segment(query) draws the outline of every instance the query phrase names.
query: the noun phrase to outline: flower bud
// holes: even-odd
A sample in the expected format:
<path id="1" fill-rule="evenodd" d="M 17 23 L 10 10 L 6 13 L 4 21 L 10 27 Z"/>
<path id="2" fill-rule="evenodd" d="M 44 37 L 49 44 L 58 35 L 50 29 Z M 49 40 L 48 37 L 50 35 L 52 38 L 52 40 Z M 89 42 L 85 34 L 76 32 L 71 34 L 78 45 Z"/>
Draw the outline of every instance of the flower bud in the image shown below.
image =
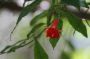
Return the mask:
<path id="1" fill-rule="evenodd" d="M 55 19 L 51 25 L 51 26 L 46 29 L 46 36 L 52 38 L 59 38 L 60 36 L 60 30 L 57 28 L 59 21 L 58 19 Z"/>

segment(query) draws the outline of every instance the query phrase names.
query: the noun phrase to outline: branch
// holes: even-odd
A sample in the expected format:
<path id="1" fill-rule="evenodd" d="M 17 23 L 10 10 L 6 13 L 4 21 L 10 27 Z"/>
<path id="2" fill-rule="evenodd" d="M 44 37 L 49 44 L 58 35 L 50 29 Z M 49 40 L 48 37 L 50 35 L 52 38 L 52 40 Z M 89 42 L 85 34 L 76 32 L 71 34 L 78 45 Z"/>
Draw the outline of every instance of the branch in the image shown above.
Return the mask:
<path id="1" fill-rule="evenodd" d="M 68 11 L 72 12 L 73 13 L 79 17 L 83 19 L 88 19 L 89 21 L 90 17 L 90 8 L 81 7 L 79 11 L 76 7 L 69 5 L 66 6 L 66 7 Z"/>
<path id="2" fill-rule="evenodd" d="M 12 11 L 19 11 L 23 8 L 19 6 L 14 2 L 1 2 L 0 0 L 0 9 L 5 8 L 6 8 Z"/>
<path id="3" fill-rule="evenodd" d="M 72 12 L 73 13 L 79 17 L 83 19 L 83 18 L 86 19 L 90 19 L 90 9 L 83 7 L 79 8 L 81 9 L 79 10 L 73 6 L 69 5 L 66 6 L 66 7 L 68 11 Z M 0 8 L 7 8 L 12 11 L 21 11 L 22 7 L 18 6 L 16 3 L 12 2 L 7 2 L 2 4 L 0 1 Z M 36 9 L 35 8 L 35 10 L 36 10 Z"/>

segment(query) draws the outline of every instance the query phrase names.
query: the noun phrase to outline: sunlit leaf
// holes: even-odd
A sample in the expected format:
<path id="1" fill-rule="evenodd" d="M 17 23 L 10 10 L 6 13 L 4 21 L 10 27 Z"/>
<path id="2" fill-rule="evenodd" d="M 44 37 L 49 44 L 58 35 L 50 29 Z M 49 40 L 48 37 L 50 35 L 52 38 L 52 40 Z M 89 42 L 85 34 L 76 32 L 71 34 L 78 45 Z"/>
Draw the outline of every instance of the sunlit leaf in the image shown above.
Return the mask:
<path id="1" fill-rule="evenodd" d="M 88 26 L 90 27 L 90 21 L 89 20 L 85 20 Z"/>
<path id="2" fill-rule="evenodd" d="M 48 27 L 51 23 L 51 21 L 53 14 L 52 15 L 53 10 L 53 7 L 52 7 L 48 10 L 47 21 L 47 25 Z"/>

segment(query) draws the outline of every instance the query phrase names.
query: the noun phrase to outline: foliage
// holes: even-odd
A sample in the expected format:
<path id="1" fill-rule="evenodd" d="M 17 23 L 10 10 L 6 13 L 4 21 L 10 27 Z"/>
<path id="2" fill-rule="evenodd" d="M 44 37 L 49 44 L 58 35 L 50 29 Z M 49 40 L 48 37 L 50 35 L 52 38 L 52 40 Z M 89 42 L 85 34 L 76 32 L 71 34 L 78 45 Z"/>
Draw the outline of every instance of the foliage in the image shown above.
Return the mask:
<path id="1" fill-rule="evenodd" d="M 86 26 L 85 25 L 82 20 L 83 19 L 81 19 L 77 16 L 70 12 L 66 9 L 66 5 L 71 5 L 75 6 L 79 11 L 80 9 L 80 7 L 83 6 L 87 8 L 88 8 L 88 4 L 90 4 L 85 2 L 87 1 L 83 0 L 84 1 L 78 0 L 60 0 L 62 1 L 55 0 L 51 0 L 50 4 L 52 5 L 50 6 L 49 10 L 44 11 L 38 15 L 36 16 L 31 20 L 30 24 L 32 27 L 32 28 L 28 34 L 27 33 L 27 38 L 23 40 L 21 40 L 16 43 L 12 45 L 6 46 L 1 52 L 1 54 L 15 52 L 16 50 L 17 49 L 25 46 L 29 44 L 34 41 L 35 41 L 35 45 L 34 49 L 35 55 L 35 59 L 48 59 L 48 57 L 44 50 L 37 40 L 36 41 L 36 37 L 38 39 L 43 32 L 45 32 L 46 27 L 49 27 L 52 23 L 53 20 L 57 18 L 58 19 L 60 20 L 58 27 L 61 31 L 63 27 L 63 17 L 65 17 L 69 20 L 68 21 L 72 26 L 75 30 L 79 32 L 86 37 L 88 37 L 87 32 Z M 13 28 L 16 29 L 16 28 L 21 20 L 22 20 L 22 18 L 28 14 L 36 8 L 37 8 L 42 1 L 43 0 L 35 0 L 34 2 L 30 4 L 23 8 L 20 14 L 16 23 L 16 26 Z M 60 38 L 56 39 L 50 39 L 51 45 L 52 43 L 53 49 L 56 45 L 56 44 Z M 42 21 L 40 19 L 44 17 L 47 17 L 46 22 L 47 23 L 39 22 L 38 24 L 38 21 Z M 69 43 L 70 47 L 74 50 L 74 48 L 69 41 L 68 45 Z M 70 57 L 66 54 L 64 53 L 61 55 L 63 55 L 69 58 Z M 35 38 L 31 41 L 30 42 L 30 38 Z M 63 56 L 61 57 L 64 59 L 65 59 Z M 11 34 L 12 34 L 14 30 L 13 30 Z M 42 29 L 44 30 L 39 30 Z M 37 33 L 38 30 L 38 35 Z"/>

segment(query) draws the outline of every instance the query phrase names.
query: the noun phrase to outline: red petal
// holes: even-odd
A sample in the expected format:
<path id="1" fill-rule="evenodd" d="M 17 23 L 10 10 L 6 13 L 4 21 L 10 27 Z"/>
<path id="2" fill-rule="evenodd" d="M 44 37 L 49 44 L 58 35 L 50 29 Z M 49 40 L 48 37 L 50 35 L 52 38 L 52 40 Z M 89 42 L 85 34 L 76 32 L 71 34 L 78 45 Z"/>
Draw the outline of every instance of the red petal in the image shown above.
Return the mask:
<path id="1" fill-rule="evenodd" d="M 60 33 L 58 29 L 57 28 L 53 28 L 51 27 L 47 29 L 46 32 L 47 37 L 54 38 L 59 38 L 60 37 Z"/>
<path id="2" fill-rule="evenodd" d="M 59 20 L 57 19 L 55 19 L 52 24 L 51 26 L 52 28 L 56 28 L 58 26 Z"/>

